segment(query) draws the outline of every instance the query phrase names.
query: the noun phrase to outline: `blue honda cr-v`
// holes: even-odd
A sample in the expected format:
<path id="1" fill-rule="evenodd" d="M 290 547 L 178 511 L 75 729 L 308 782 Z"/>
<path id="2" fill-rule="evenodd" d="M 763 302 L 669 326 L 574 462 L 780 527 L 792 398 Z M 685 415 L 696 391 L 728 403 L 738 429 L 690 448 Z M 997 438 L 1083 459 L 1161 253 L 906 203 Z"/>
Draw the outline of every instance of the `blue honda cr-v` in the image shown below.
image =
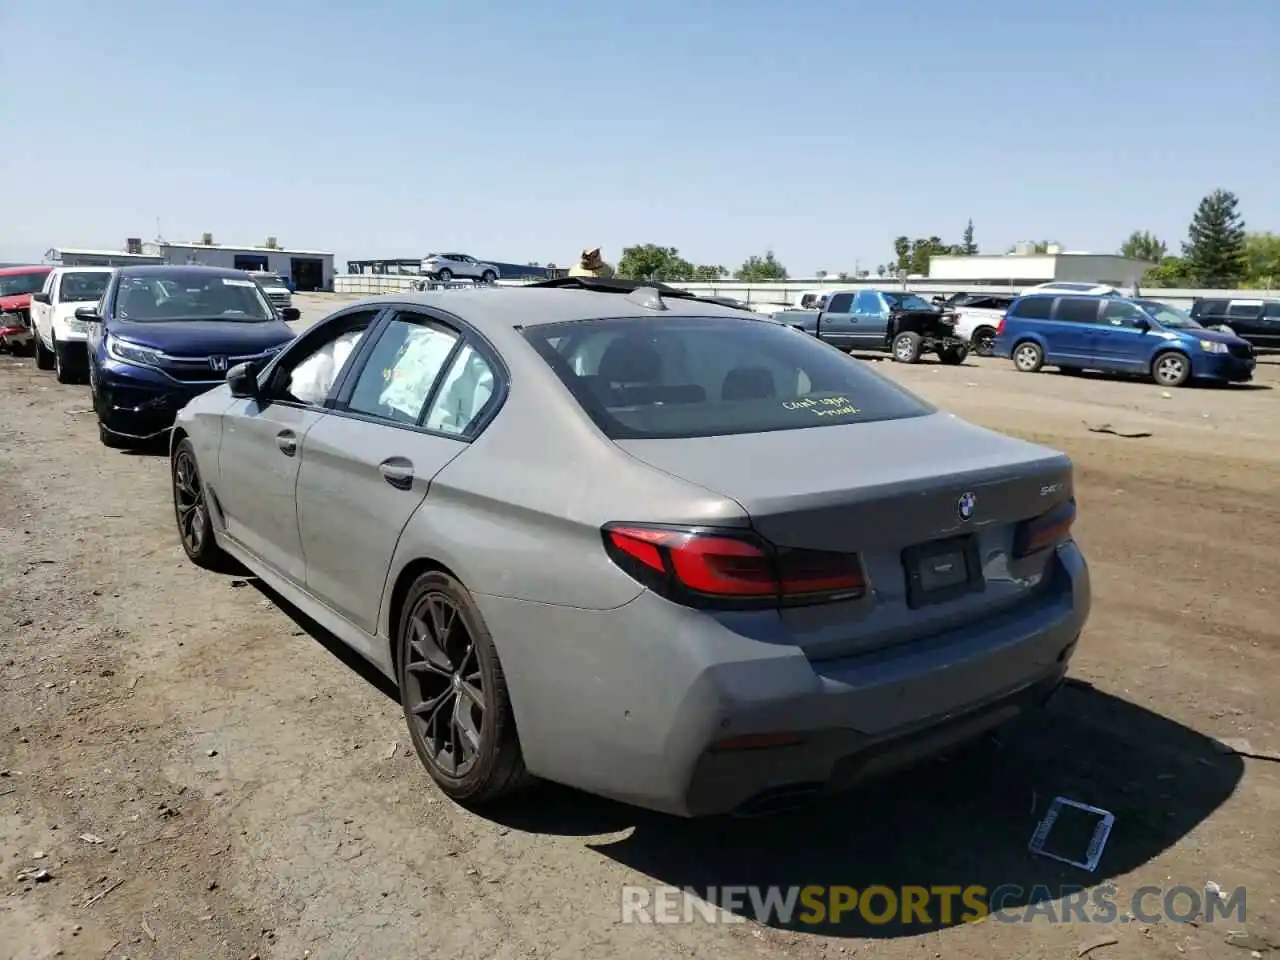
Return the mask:
<path id="1" fill-rule="evenodd" d="M 1168 387 L 1184 386 L 1194 378 L 1239 382 L 1251 380 L 1256 363 L 1253 347 L 1246 341 L 1229 333 L 1204 328 L 1182 311 L 1153 300 L 1126 297 L 1040 294 L 1021 297 L 1011 305 L 997 331 L 993 355 L 1012 359 L 1018 371 L 1037 372 L 1046 364 L 1067 372 L 1090 369 L 1147 376 Z"/>
<path id="2" fill-rule="evenodd" d="M 299 318 L 295 308 L 275 309 L 247 273 L 228 269 L 191 266 L 139 266 L 118 269 L 98 304 L 79 308 L 75 317 L 88 323 L 88 351 L 90 388 L 103 444 L 121 449 L 139 444 L 170 430 L 177 411 L 195 396 L 223 383 L 227 369 L 247 361 L 266 361 L 295 337 L 287 323 Z"/>

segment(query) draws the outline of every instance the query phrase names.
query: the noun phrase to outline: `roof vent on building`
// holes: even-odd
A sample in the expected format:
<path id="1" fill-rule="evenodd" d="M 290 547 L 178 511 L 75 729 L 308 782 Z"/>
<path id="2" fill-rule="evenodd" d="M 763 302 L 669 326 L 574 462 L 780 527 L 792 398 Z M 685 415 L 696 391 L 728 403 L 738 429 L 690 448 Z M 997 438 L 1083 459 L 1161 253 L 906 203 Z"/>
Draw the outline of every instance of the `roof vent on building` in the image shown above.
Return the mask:
<path id="1" fill-rule="evenodd" d="M 1051 243 L 1046 245 L 1046 249 L 1045 250 L 1046 254 L 1053 255 L 1061 254 L 1063 251 L 1061 244 Z"/>
<path id="2" fill-rule="evenodd" d="M 270 236 L 266 238 L 265 247 L 273 250 L 278 249 L 278 245 L 277 238 L 273 236 Z"/>
<path id="3" fill-rule="evenodd" d="M 202 245 L 209 246 L 213 246 L 213 237 L 212 233 L 206 232 L 202 234 L 201 241 Z"/>
<path id="4" fill-rule="evenodd" d="M 1015 244 L 1014 253 L 1017 255 L 1031 255 L 1035 253 L 1035 244 L 1023 241 Z"/>
<path id="5" fill-rule="evenodd" d="M 142 242 L 141 238 L 127 238 L 126 243 L 126 252 L 130 254 L 140 255 L 142 252 Z"/>

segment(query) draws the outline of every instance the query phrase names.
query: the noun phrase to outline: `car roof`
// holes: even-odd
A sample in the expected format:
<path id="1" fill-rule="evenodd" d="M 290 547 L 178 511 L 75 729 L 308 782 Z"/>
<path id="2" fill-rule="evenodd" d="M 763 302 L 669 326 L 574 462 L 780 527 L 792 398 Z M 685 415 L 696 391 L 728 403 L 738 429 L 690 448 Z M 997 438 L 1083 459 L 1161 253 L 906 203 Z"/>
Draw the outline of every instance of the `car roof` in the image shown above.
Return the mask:
<path id="1" fill-rule="evenodd" d="M 512 329 L 565 322 L 641 316 L 699 316 L 733 318 L 748 322 L 777 322 L 739 310 L 695 298 L 682 291 L 659 291 L 668 310 L 655 312 L 632 299 L 625 293 L 583 288 L 565 284 L 558 288 L 542 285 L 403 292 L 372 297 L 351 303 L 350 308 L 386 304 L 419 305 L 452 314 L 473 325 L 481 332 L 494 328 Z M 638 284 L 633 289 L 643 289 L 646 285 Z"/>
<path id="2" fill-rule="evenodd" d="M 56 269 L 63 272 L 87 272 L 110 273 L 118 268 L 100 265 L 60 265 Z"/>
<path id="3" fill-rule="evenodd" d="M 22 275 L 41 272 L 49 272 L 54 269 L 52 265 L 31 265 L 27 266 L 20 266 L 0 268 L 0 276 L 11 276 Z"/>
<path id="4" fill-rule="evenodd" d="M 126 266 L 118 268 L 122 277 L 163 277 L 170 274 L 194 272 L 217 276 L 240 278 L 246 275 L 245 271 L 229 268 L 200 265 L 184 265 L 170 264 L 168 265 L 146 265 Z"/>

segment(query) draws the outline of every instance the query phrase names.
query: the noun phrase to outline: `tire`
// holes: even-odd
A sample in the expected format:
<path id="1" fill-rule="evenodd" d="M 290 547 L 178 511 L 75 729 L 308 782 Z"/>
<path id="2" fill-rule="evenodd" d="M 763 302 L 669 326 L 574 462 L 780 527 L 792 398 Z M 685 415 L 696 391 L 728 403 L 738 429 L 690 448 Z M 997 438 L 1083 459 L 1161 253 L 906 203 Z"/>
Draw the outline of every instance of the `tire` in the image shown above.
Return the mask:
<path id="1" fill-rule="evenodd" d="M 100 442 L 107 448 L 124 450 L 133 448 L 134 442 L 130 439 L 114 433 L 109 430 L 99 421 L 98 425 Z"/>
<path id="2" fill-rule="evenodd" d="M 79 382 L 78 372 L 72 369 L 67 360 L 65 346 L 59 345 L 55 338 L 53 347 L 55 377 L 58 383 L 69 384 Z"/>
<path id="3" fill-rule="evenodd" d="M 918 362 L 921 356 L 922 348 L 921 338 L 919 334 L 909 331 L 896 334 L 892 342 L 892 355 L 895 362 L 914 364 Z"/>
<path id="4" fill-rule="evenodd" d="M 1042 349 L 1035 343 L 1031 341 L 1023 341 L 1015 345 L 1012 355 L 1015 366 L 1020 372 L 1032 373 L 1039 372 L 1044 363 L 1044 357 Z"/>
<path id="5" fill-rule="evenodd" d="M 189 439 L 184 438 L 175 449 L 171 459 L 171 481 L 176 522 L 184 551 L 191 561 L 202 568 L 221 571 L 227 568 L 230 558 L 218 545 L 215 538 L 194 448 Z"/>
<path id="6" fill-rule="evenodd" d="M 482 278 L 483 282 L 487 284 L 492 284 L 496 282 L 497 278 L 497 274 L 493 270 L 488 270 L 483 273 Z"/>
<path id="7" fill-rule="evenodd" d="M 941 348 L 938 352 L 938 357 L 940 362 L 946 365 L 961 365 L 967 359 L 968 353 L 968 348 L 964 346 L 953 346 Z"/>
<path id="8" fill-rule="evenodd" d="M 421 575 L 409 589 L 397 627 L 397 681 L 410 738 L 422 764 L 444 794 L 457 802 L 473 805 L 492 803 L 526 786 L 531 779 L 524 764 L 503 670 L 490 634 L 467 590 L 449 574 L 433 571 Z"/>
<path id="9" fill-rule="evenodd" d="M 971 337 L 971 343 L 975 354 L 980 357 L 992 357 L 994 352 L 995 329 L 988 326 L 977 327 Z"/>
<path id="10" fill-rule="evenodd" d="M 1157 384 L 1167 387 L 1183 387 L 1191 380 L 1191 363 L 1187 356 L 1177 351 L 1166 351 L 1156 355 L 1152 363 L 1151 374 L 1152 378 Z"/>
<path id="11" fill-rule="evenodd" d="M 447 268 L 439 270 L 436 276 L 439 281 L 446 282 L 452 280 L 453 276 L 452 271 Z"/>
<path id="12" fill-rule="evenodd" d="M 32 345 L 35 357 L 35 362 L 37 369 L 47 371 L 55 368 L 55 359 L 54 352 L 46 348 L 38 333 L 33 330 L 33 338 Z"/>

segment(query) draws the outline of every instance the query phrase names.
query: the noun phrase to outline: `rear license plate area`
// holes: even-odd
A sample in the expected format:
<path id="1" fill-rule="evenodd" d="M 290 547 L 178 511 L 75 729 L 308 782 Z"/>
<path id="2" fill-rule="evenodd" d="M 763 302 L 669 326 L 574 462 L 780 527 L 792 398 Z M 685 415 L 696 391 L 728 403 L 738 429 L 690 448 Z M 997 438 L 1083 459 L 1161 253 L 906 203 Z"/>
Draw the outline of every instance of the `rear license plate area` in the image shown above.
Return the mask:
<path id="1" fill-rule="evenodd" d="M 902 557 L 907 587 L 907 600 L 909 607 L 916 608 L 953 600 L 970 593 L 983 591 L 985 585 L 976 540 L 972 534 L 913 546 L 903 551 Z"/>

